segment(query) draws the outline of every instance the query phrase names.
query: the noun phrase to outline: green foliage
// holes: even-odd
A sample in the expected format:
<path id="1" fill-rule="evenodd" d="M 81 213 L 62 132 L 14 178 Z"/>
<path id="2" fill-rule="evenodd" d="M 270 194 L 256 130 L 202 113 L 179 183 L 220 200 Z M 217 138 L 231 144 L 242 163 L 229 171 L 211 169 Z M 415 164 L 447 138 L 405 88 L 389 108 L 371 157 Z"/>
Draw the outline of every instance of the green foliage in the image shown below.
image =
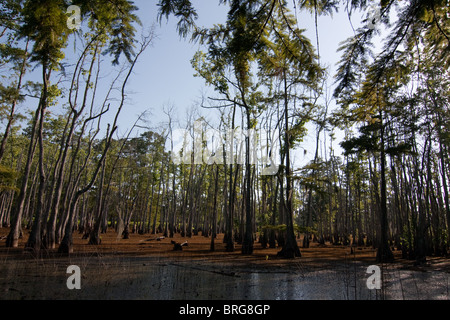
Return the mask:
<path id="1" fill-rule="evenodd" d="M 198 77 L 202 77 L 208 85 L 210 85 L 217 91 L 221 94 L 227 95 L 229 90 L 229 86 L 228 82 L 226 78 L 224 67 L 225 67 L 224 62 L 220 57 L 211 61 L 208 58 L 206 54 L 201 51 L 197 51 L 192 59 L 191 63 L 196 73 L 194 76 Z"/>
<path id="2" fill-rule="evenodd" d="M 186 37 L 191 30 L 195 28 L 195 20 L 199 17 L 196 11 L 189 0 L 160 0 L 158 3 L 159 8 L 158 19 L 161 23 L 162 17 L 168 18 L 172 13 L 178 20 L 177 26 L 177 30 L 180 36 Z"/>
<path id="3" fill-rule="evenodd" d="M 301 8 L 309 9 L 308 10 L 312 13 L 316 13 L 316 11 L 318 15 L 328 15 L 326 14 L 332 15 L 333 11 L 338 11 L 338 7 L 339 1 L 337 0 L 300 0 L 299 3 Z M 351 2 L 354 7 L 358 5 L 356 0 L 354 0 Z M 360 2 L 365 2 L 365 0 L 364 0 Z"/>
<path id="4" fill-rule="evenodd" d="M 365 152 L 378 151 L 379 149 L 378 143 L 378 139 L 375 135 L 362 134 L 361 136 L 357 137 L 350 138 L 340 143 L 341 147 L 345 150 L 345 155 L 353 154 L 361 152 Z"/>
<path id="5" fill-rule="evenodd" d="M 295 224 L 294 226 L 294 230 L 297 232 L 305 234 L 307 233 L 310 234 L 317 234 L 317 230 L 311 227 L 306 227 Z M 285 232 L 286 230 L 286 224 L 273 225 L 267 224 L 268 225 L 261 226 L 262 230 L 266 230 L 265 231 L 269 230 L 273 230 L 279 232 Z"/>
<path id="6" fill-rule="evenodd" d="M 295 224 L 294 226 L 294 230 L 297 232 L 305 234 L 316 234 L 318 233 L 317 230 L 312 227 L 308 227 L 300 226 Z"/>
<path id="7" fill-rule="evenodd" d="M 10 63 L 12 67 L 13 70 L 17 70 L 21 68 L 22 62 L 26 54 L 25 50 L 19 47 L 16 47 L 14 44 L 15 39 L 8 39 L 10 40 L 4 43 L 0 43 L 0 60 L 3 64 L 1 65 Z"/>
<path id="8" fill-rule="evenodd" d="M 287 156 L 286 146 L 297 147 L 307 133 L 307 123 L 313 119 L 320 128 L 317 133 L 320 156 L 291 175 L 279 170 L 276 176 L 259 177 L 255 175 L 245 180 L 243 166 L 176 165 L 170 161 L 170 153 L 165 147 L 166 134 L 148 131 L 134 137 L 112 139 L 103 171 L 104 213 L 112 217 L 147 222 L 153 218 L 181 224 L 189 219 L 192 224 L 204 224 L 201 228 L 208 228 L 215 185 L 217 181 L 218 221 L 226 220 L 232 202 L 234 228 L 242 230 L 246 194 L 254 193 L 250 201 L 262 201 L 254 206 L 258 230 L 287 232 L 282 208 L 286 181 L 292 181 L 292 209 L 296 213 L 294 231 L 339 238 L 364 234 L 368 238 L 377 236 L 380 207 L 381 163 L 385 163 L 385 181 L 390 232 L 409 250 L 414 250 L 420 229 L 420 214 L 431 222 L 426 228 L 427 240 L 448 245 L 448 218 L 444 183 L 449 180 L 448 153 L 450 149 L 449 77 L 448 70 L 449 45 L 445 1 L 413 1 L 399 3 L 399 21 L 389 21 L 395 1 L 354 0 L 346 2 L 350 13 L 377 5 L 382 11 L 381 26 L 393 26 L 376 56 L 371 43 L 379 31 L 369 28 L 365 18 L 353 37 L 342 43 L 335 95 L 341 107 L 325 121 L 325 109 L 316 102 L 321 99 L 324 71 L 319 64 L 316 50 L 287 8 L 291 2 L 275 0 L 217 1 L 228 6 L 227 22 L 205 30 L 196 26 L 197 13 L 191 0 L 159 0 L 159 21 L 173 14 L 178 21 L 177 30 L 182 37 L 190 35 L 204 47 L 191 60 L 196 75 L 215 89 L 221 107 L 236 107 L 249 115 L 247 127 L 277 129 L 282 135 L 281 157 Z M 133 2 L 124 0 L 75 0 L 82 11 L 83 28 L 78 32 L 85 49 L 76 68 L 73 92 L 77 92 L 76 103 L 68 104 L 64 95 L 65 81 L 47 84 L 46 107 L 64 101 L 66 114 L 56 114 L 56 108 L 47 109 L 43 120 L 44 158 L 46 178 L 45 201 L 50 206 L 59 169 L 64 168 L 61 178 L 63 199 L 96 175 L 96 165 L 104 154 L 107 138 L 96 137 L 98 127 L 87 120 L 95 111 L 77 114 L 73 136 L 67 147 L 66 167 L 57 161 L 68 133 L 67 129 L 80 105 L 84 84 L 90 98 L 96 88 L 94 79 L 97 65 L 90 71 L 86 64 L 97 60 L 99 51 L 112 56 L 112 64 L 118 64 L 122 56 L 130 62 L 135 56 L 135 27 L 139 22 Z M 36 82 L 20 86 L 17 79 L 27 55 L 25 44 L 29 39 L 32 61 L 48 70 L 58 70 L 64 64 L 71 67 L 74 63 L 63 58 L 71 31 L 67 29 L 66 0 L 19 1 L 7 0 L 0 3 L 0 26 L 6 30 L 0 37 L 0 63 L 5 71 L 0 86 L 0 117 L 9 119 L 13 102 L 22 102 L 24 90 L 35 98 L 42 97 L 44 84 Z M 34 112 L 30 112 L 21 127 L 12 127 L 0 168 L 0 192 L 17 191 L 17 180 L 24 167 L 30 139 Z M 78 203 L 79 214 L 96 214 L 101 184 L 99 178 Z M 292 2 L 315 15 L 332 14 L 342 1 L 325 0 Z M 344 130 L 347 138 L 341 144 L 345 157 L 335 155 L 333 129 L 337 126 Z M 39 181 L 37 157 L 34 157 L 28 179 L 37 189 Z M 169 215 L 162 218 L 161 205 L 167 206 Z M 331 142 L 321 140 L 321 132 L 330 135 Z M 289 132 L 283 132 L 283 122 L 289 126 Z M 380 162 L 383 141 L 385 156 Z M 109 96 L 105 101 L 115 102 L 114 97 Z M 233 201 L 226 198 L 235 191 Z M 254 184 L 247 189 L 247 180 Z M 281 118 L 285 111 L 288 121 Z"/>
<path id="9" fill-rule="evenodd" d="M 18 177 L 18 173 L 10 168 L 0 165 L 0 194 L 5 191 L 17 191 L 16 185 L 15 185 L 17 177 Z"/>
<path id="10" fill-rule="evenodd" d="M 1 26 L 11 30 L 16 30 L 18 26 L 17 24 L 18 18 L 22 9 L 23 4 L 24 0 L 4 0 L 0 2 L 0 24 Z"/>
<path id="11" fill-rule="evenodd" d="M 378 23 L 390 28 L 389 16 L 394 7 L 398 9 L 398 18 L 384 41 L 384 47 L 381 53 L 376 56 L 366 77 L 371 86 L 384 79 L 393 69 L 397 69 L 396 76 L 397 81 L 401 81 L 407 73 L 413 71 L 405 66 L 404 56 L 400 48 L 404 46 L 406 52 L 414 52 L 417 42 L 417 35 L 424 34 L 428 42 L 426 48 L 434 54 L 433 61 L 448 69 L 450 61 L 449 23 L 444 19 L 448 4 L 443 0 L 421 1 L 410 1 L 399 6 L 394 6 L 395 0 L 381 1 L 381 19 Z M 335 97 L 339 97 L 344 101 L 348 101 L 357 88 L 358 80 L 364 75 L 363 71 L 368 63 L 368 57 L 374 53 L 370 51 L 372 47 L 372 40 L 377 33 L 375 28 L 370 28 L 366 26 L 357 30 L 354 36 L 346 40 L 339 49 L 343 52 L 336 77 L 337 86 L 334 93 Z M 366 0 L 359 2 L 359 8 L 367 8 L 371 5 L 380 5 Z"/>
<path id="12" fill-rule="evenodd" d="M 66 3 L 62 0 L 29 0 L 25 2 L 22 14 L 24 21 L 20 28 L 20 32 L 23 37 L 31 39 L 34 43 L 32 52 L 31 61 L 40 62 L 50 69 L 56 69 L 59 63 L 64 57 L 63 48 L 65 48 L 68 36 L 66 9 Z"/>
<path id="13" fill-rule="evenodd" d="M 121 54 L 130 62 L 135 54 L 134 50 L 136 33 L 135 24 L 140 25 L 141 22 L 135 12 L 139 9 L 134 5 L 132 1 L 124 0 L 112 0 L 108 1 L 96 0 L 76 0 L 71 3 L 79 6 L 81 10 L 82 19 L 87 19 L 89 30 L 92 34 L 92 37 L 96 37 L 100 34 L 107 37 L 107 46 L 103 53 L 104 55 L 109 54 L 113 56 L 113 65 L 118 65 Z"/>
<path id="14" fill-rule="evenodd" d="M 6 107 L 6 108 L 10 107 L 14 100 L 15 101 L 20 102 L 24 100 L 23 96 L 21 96 L 17 89 L 17 84 L 13 82 L 12 84 L 6 87 L 1 83 L 0 84 L 0 105 L 2 109 Z"/>

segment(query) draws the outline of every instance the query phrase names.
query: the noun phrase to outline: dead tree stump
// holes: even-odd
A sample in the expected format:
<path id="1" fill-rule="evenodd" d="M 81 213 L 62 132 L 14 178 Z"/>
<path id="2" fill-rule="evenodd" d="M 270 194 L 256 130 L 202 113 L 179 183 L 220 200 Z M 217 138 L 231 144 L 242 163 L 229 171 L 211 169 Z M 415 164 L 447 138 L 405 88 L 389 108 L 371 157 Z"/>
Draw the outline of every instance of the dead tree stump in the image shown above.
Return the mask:
<path id="1" fill-rule="evenodd" d="M 186 241 L 183 243 L 179 243 L 172 240 L 171 243 L 172 244 L 174 245 L 173 250 L 174 251 L 181 251 L 183 246 L 188 246 L 188 242 Z"/>

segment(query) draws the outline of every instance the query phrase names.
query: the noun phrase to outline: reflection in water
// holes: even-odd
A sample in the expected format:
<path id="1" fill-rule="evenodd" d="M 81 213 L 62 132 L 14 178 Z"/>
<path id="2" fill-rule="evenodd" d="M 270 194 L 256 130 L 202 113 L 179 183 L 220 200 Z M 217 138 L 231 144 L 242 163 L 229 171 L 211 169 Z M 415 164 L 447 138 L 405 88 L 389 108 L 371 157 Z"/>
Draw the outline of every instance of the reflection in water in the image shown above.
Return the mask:
<path id="1" fill-rule="evenodd" d="M 185 262 L 181 263 L 167 263 L 146 259 L 101 259 L 73 261 L 69 264 L 79 264 L 82 274 L 82 290 L 69 291 L 65 285 L 67 278 L 66 270 L 67 265 L 62 261 L 29 263 L 9 261 L 0 265 L 0 299 L 137 299 L 160 300 L 287 300 L 322 299 L 359 299 L 370 300 L 383 298 L 390 299 L 449 299 L 449 291 L 450 275 L 445 272 L 420 272 L 385 268 L 382 290 L 369 290 L 366 286 L 366 265 L 341 265 L 323 270 L 316 269 L 292 271 L 235 269 L 228 271 L 216 267 Z"/>
<path id="2" fill-rule="evenodd" d="M 449 299 L 448 292 L 449 275 L 445 273 L 425 273 L 409 271 L 401 271 L 385 272 L 384 290 L 369 290 L 366 286 L 367 274 L 365 273 L 366 267 L 362 266 L 352 269 L 353 274 L 346 270 L 325 270 L 300 273 L 276 272 L 244 272 L 233 275 L 224 274 L 182 266 L 168 265 L 156 268 L 142 280 L 141 285 L 158 289 L 145 291 L 139 298 L 146 299 L 186 299 L 271 300 L 331 299 L 363 299 L 368 300 L 384 298 L 391 299 L 415 299 L 419 298 L 434 299 Z"/>

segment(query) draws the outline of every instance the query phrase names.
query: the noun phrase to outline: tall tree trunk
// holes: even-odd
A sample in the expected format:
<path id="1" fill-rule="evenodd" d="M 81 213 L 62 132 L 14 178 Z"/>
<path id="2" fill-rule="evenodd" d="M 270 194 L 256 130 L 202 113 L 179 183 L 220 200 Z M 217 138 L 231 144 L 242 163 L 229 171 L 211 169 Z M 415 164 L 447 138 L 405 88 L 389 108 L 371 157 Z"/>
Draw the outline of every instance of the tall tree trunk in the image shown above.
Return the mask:
<path id="1" fill-rule="evenodd" d="M 50 208 L 50 217 L 47 222 L 46 239 L 46 246 L 49 248 L 55 248 L 56 244 L 56 225 L 59 214 L 59 210 L 61 199 L 65 173 L 66 173 L 66 161 L 77 123 L 85 108 L 86 109 L 88 94 L 92 84 L 91 81 L 92 73 L 99 47 L 100 46 L 96 45 L 94 51 L 92 59 L 90 63 L 88 75 L 84 90 L 83 101 L 78 111 L 75 109 L 77 101 L 73 102 L 71 99 L 72 91 L 75 86 L 75 73 L 73 77 L 72 84 L 69 96 L 69 101 L 71 109 L 71 114 L 72 118 L 70 128 L 61 151 L 61 161 L 58 170 L 57 181 L 55 186 L 54 193 Z M 79 67 L 84 59 L 88 49 L 91 46 L 92 42 L 85 48 L 85 50 L 78 60 L 76 68 L 80 74 L 83 72 L 83 68 Z M 98 70 L 95 82 L 95 86 L 97 85 L 98 79 Z M 83 125 L 81 132 L 84 132 L 85 125 Z M 82 133 L 79 138 L 81 140 Z M 68 122 L 70 121 L 70 116 Z"/>
<path id="2" fill-rule="evenodd" d="M 182 194 L 181 205 L 180 209 L 181 221 L 181 229 L 180 233 L 181 237 L 185 237 L 186 235 L 186 215 L 187 195 L 187 191 L 189 186 L 190 180 L 190 175 L 187 184 L 184 175 L 184 166 L 180 166 L 180 178 L 182 178 L 183 179 L 182 190 L 181 189 Z"/>
<path id="3" fill-rule="evenodd" d="M 26 70 L 26 66 L 28 58 L 28 52 L 29 40 L 27 40 L 26 45 L 24 52 L 24 58 L 23 58 L 19 73 L 17 85 L 16 87 L 17 95 L 12 102 L 10 111 L 8 119 L 2 139 L 0 145 L 0 164 L 5 152 L 6 145 L 11 129 L 14 119 L 16 108 L 18 101 L 18 96 L 22 88 L 22 83 Z"/>
<path id="4" fill-rule="evenodd" d="M 271 223 L 272 227 L 274 227 L 276 223 L 277 214 L 278 212 L 277 208 L 278 208 L 277 196 L 280 183 L 278 179 L 276 179 L 275 182 L 275 191 L 271 193 L 271 201 L 270 199 L 271 211 L 272 215 L 271 216 Z M 269 243 L 269 248 L 276 248 L 276 232 L 274 228 L 271 228 L 268 241 Z M 274 181 L 270 181 L 272 186 Z"/>
<path id="5" fill-rule="evenodd" d="M 44 158 L 43 137 L 43 126 L 45 111 L 47 103 L 48 85 L 50 75 L 50 71 L 47 75 L 47 67 L 43 65 L 42 70 L 43 84 L 43 88 L 38 108 L 36 111 L 35 120 L 30 141 L 30 149 L 27 163 L 23 179 L 23 183 L 20 196 L 19 195 L 18 210 L 14 227 L 11 231 L 7 240 L 7 246 L 18 247 L 18 238 L 20 225 L 22 221 L 23 205 L 28 182 L 29 169 L 30 169 L 34 153 L 33 145 L 34 141 L 35 130 L 38 129 L 38 143 L 40 151 L 39 160 L 39 171 L 40 177 L 37 209 L 32 230 L 26 246 L 39 251 L 40 247 L 40 225 L 41 215 L 43 208 L 45 186 L 46 180 L 45 176 L 43 158 Z"/>
<path id="6" fill-rule="evenodd" d="M 103 206 L 103 191 L 105 171 L 105 166 L 106 160 L 102 166 L 101 171 L 98 194 L 97 198 L 96 213 L 96 220 L 94 226 L 90 232 L 89 237 L 88 244 L 95 245 L 100 245 L 101 243 L 100 235 L 101 231 L 101 227 L 103 220 L 103 216 L 106 211 Z"/>
<path id="7" fill-rule="evenodd" d="M 449 163 L 446 160 L 444 150 L 444 142 L 442 138 L 443 137 L 442 128 L 441 129 L 442 123 L 441 117 L 439 114 L 438 119 L 438 124 L 437 124 L 439 140 L 439 155 L 441 167 L 442 184 L 443 186 L 444 195 L 445 209 L 447 221 L 447 237 L 450 241 L 450 202 L 449 191 L 447 182 L 446 167 L 446 163 Z"/>
<path id="8" fill-rule="evenodd" d="M 229 144 L 229 149 L 225 150 L 232 156 L 227 158 L 230 160 L 229 169 L 229 199 L 223 201 L 228 201 L 228 208 L 225 239 L 226 243 L 226 252 L 233 252 L 235 247 L 234 242 L 234 222 L 235 204 L 236 190 L 237 180 L 237 176 L 239 172 L 239 166 L 238 164 L 234 170 L 234 180 L 233 177 L 233 170 L 234 156 L 233 158 L 234 149 L 233 151 L 234 141 L 235 118 L 236 112 L 236 102 L 233 106 L 232 123 L 231 127 L 232 135 L 227 139 L 230 139 Z"/>
<path id="9" fill-rule="evenodd" d="M 250 115 L 250 111 L 248 107 L 245 108 L 247 123 L 246 148 L 245 166 L 246 176 L 245 201 L 245 227 L 243 240 L 242 247 L 242 254 L 253 254 L 253 241 L 254 243 L 253 234 L 253 223 L 251 197 L 251 172 L 250 155 L 252 150 L 250 150 L 250 132 L 251 126 Z"/>
<path id="10" fill-rule="evenodd" d="M 157 222 L 158 210 L 161 199 L 161 196 L 159 196 L 161 191 L 162 184 L 163 166 L 161 166 L 160 177 L 158 185 L 158 195 L 157 202 L 155 208 L 156 208 L 155 213 L 153 219 L 152 229 L 151 233 L 154 234 L 158 233 L 157 232 L 157 228 L 156 226 Z"/>
<path id="11" fill-rule="evenodd" d="M 318 159 L 318 155 L 320 138 L 320 134 L 322 130 L 323 126 L 320 125 L 316 133 L 316 142 L 315 155 L 314 155 L 312 172 L 311 174 L 313 179 L 313 183 L 317 182 L 316 181 L 316 166 Z M 310 186 L 308 194 L 307 215 L 307 220 L 306 227 L 311 227 L 312 225 L 312 189 Z M 304 238 L 303 245 L 304 248 L 309 248 L 310 243 L 309 242 L 310 235 L 308 231 L 307 231 Z"/>
<path id="12" fill-rule="evenodd" d="M 173 239 L 175 231 L 176 225 L 176 212 L 177 208 L 176 197 L 176 169 L 174 164 L 171 166 L 173 167 L 172 186 L 172 201 L 170 207 L 171 207 L 170 212 L 169 233 L 169 237 Z"/>
<path id="13" fill-rule="evenodd" d="M 38 253 L 41 248 L 41 224 L 42 216 L 44 209 L 44 197 L 46 186 L 47 181 L 44 166 L 44 153 L 43 130 L 44 121 L 45 113 L 47 102 L 47 84 L 44 84 L 44 89 L 42 105 L 39 126 L 38 134 L 39 150 L 39 182 L 37 202 L 32 229 L 27 242 L 24 249 L 33 251 L 34 253 Z M 46 77 L 46 71 L 44 67 L 44 77 Z M 45 82 L 49 81 L 47 77 L 44 81 Z"/>
<path id="14" fill-rule="evenodd" d="M 152 177 L 152 182 L 151 193 L 149 203 L 147 227 L 148 232 L 153 233 L 153 228 L 151 231 L 151 225 L 153 209 L 154 191 L 155 184 Z"/>
<path id="15" fill-rule="evenodd" d="M 30 139 L 28 149 L 27 159 L 22 177 L 21 185 L 15 208 L 14 217 L 11 230 L 7 237 L 6 242 L 6 247 L 18 247 L 19 239 L 21 232 L 21 227 L 24 210 L 25 203 L 27 192 L 30 173 L 35 151 L 36 146 L 35 139 L 37 127 L 39 123 L 40 111 L 42 107 L 40 102 L 39 105 L 34 116 L 32 124 Z"/>
<path id="16" fill-rule="evenodd" d="M 380 148 L 380 166 L 381 170 L 380 175 L 380 198 L 381 202 L 380 215 L 380 241 L 377 252 L 376 260 L 381 263 L 386 262 L 392 262 L 394 258 L 393 254 L 389 246 L 388 239 L 388 229 L 387 206 L 386 176 L 386 165 L 385 146 L 384 127 L 382 111 L 380 110 L 379 114 L 380 118 L 380 127 L 381 125 L 380 134 L 381 145 Z"/>
<path id="17" fill-rule="evenodd" d="M 290 141 L 288 107 L 288 99 L 286 71 L 285 70 L 283 74 L 284 78 L 284 109 L 285 131 L 285 164 L 286 186 L 285 216 L 286 222 L 286 234 L 285 243 L 282 249 L 278 254 L 286 258 L 290 258 L 301 257 L 301 253 L 296 240 L 294 229 L 293 213 L 292 202 L 292 197 L 293 193 L 292 186 L 290 162 Z"/>
<path id="18" fill-rule="evenodd" d="M 93 173 L 90 179 L 83 188 L 77 190 L 74 194 L 70 199 L 69 210 L 68 209 L 67 221 L 65 225 L 63 238 L 58 249 L 58 252 L 63 253 L 73 253 L 73 238 L 72 233 L 74 228 L 75 220 L 76 209 L 79 198 L 81 196 L 92 188 L 93 185 L 96 180 L 100 170 L 103 166 L 105 160 L 109 149 L 111 145 L 112 136 L 117 129 L 116 123 L 117 117 L 110 132 L 110 126 L 108 125 L 104 150 L 103 149 L 103 153 L 98 161 Z M 86 161 L 80 169 L 78 175 L 74 184 L 75 185 L 74 190 L 76 190 L 78 183 L 79 178 L 86 167 L 88 158 L 86 158 Z M 119 107 L 116 117 L 120 111 L 122 107 Z M 92 145 L 93 140 L 89 141 Z M 91 146 L 88 147 L 91 149 Z"/>
<path id="19" fill-rule="evenodd" d="M 210 251 L 214 251 L 215 249 L 215 240 L 217 233 L 217 198 L 218 192 L 219 168 L 217 164 L 215 164 L 216 168 L 215 173 L 214 197 L 213 202 L 213 211 L 212 224 L 211 222 L 212 227 L 211 238 Z"/>

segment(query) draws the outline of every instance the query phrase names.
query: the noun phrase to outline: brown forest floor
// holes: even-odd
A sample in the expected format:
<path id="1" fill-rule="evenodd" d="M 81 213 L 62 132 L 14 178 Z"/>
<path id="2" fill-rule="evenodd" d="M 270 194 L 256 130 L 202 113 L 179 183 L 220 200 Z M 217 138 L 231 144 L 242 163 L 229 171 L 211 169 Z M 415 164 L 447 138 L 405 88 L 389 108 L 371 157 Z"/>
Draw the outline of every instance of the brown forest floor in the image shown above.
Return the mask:
<path id="1" fill-rule="evenodd" d="M 311 241 L 309 248 L 301 248 L 302 239 L 298 239 L 302 257 L 294 259 L 283 259 L 276 256 L 280 248 L 263 248 L 259 243 L 255 242 L 253 255 L 242 255 L 240 245 L 236 244 L 234 252 L 226 252 L 222 234 L 218 235 L 215 241 L 215 251 L 211 253 L 210 248 L 211 238 L 198 235 L 191 238 L 182 238 L 179 234 L 175 234 L 174 238 L 165 238 L 161 240 L 156 240 L 161 234 L 148 234 L 140 235 L 136 233 L 130 233 L 128 240 L 118 236 L 111 227 L 106 234 L 102 234 L 102 244 L 97 246 L 89 245 L 87 240 L 82 238 L 82 234 L 75 232 L 73 237 L 74 243 L 74 252 L 70 257 L 103 256 L 128 257 L 150 257 L 169 260 L 205 262 L 247 267 L 255 267 L 262 268 L 298 266 L 300 260 L 305 267 L 325 268 L 336 263 L 347 263 L 353 261 L 363 262 L 369 264 L 375 264 L 376 249 L 369 247 L 357 247 L 352 250 L 350 246 L 334 245 L 330 244 L 322 245 Z M 395 258 L 394 264 L 401 268 L 426 271 L 438 270 L 450 272 L 450 259 L 442 257 L 427 257 L 427 263 L 420 266 L 415 266 L 414 261 L 402 259 L 400 251 L 393 251 Z M 24 245 L 28 237 L 29 230 L 24 230 L 24 236 L 20 241 L 18 248 L 6 248 L 5 243 L 9 228 L 0 228 L 0 261 L 31 259 L 37 259 L 31 253 L 23 251 Z M 52 250 L 42 250 L 39 258 L 43 259 L 50 258 L 64 258 L 65 256 L 57 253 L 57 249 Z M 187 241 L 189 246 L 184 246 L 182 251 L 173 251 L 172 240 L 180 243 Z"/>

